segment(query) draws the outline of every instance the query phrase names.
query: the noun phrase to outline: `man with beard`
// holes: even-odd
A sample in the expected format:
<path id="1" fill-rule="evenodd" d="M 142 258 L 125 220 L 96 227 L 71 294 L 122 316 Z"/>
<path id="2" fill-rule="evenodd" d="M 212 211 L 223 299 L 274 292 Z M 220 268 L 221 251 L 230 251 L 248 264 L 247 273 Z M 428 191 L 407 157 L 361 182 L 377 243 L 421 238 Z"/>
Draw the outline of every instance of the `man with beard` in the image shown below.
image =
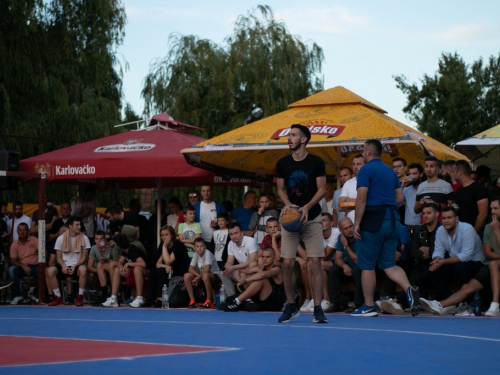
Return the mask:
<path id="1" fill-rule="evenodd" d="M 277 190 L 280 198 L 284 204 L 282 216 L 293 209 L 298 209 L 303 226 L 301 232 L 288 232 L 284 227 L 281 232 L 281 254 L 283 258 L 283 279 L 287 300 L 283 313 L 279 318 L 278 323 L 287 322 L 300 315 L 298 307 L 295 302 L 295 259 L 299 243 L 302 237 L 305 244 L 307 255 L 312 277 L 313 297 L 315 302 L 313 323 L 326 323 L 327 320 L 320 305 L 322 299 L 323 285 L 323 273 L 321 267 L 321 260 L 324 256 L 321 209 L 319 203 L 325 193 L 326 178 L 325 163 L 321 158 L 307 152 L 306 147 L 311 138 L 311 133 L 307 127 L 299 124 L 293 124 L 288 135 L 288 144 L 292 153 L 280 159 L 276 164 L 277 184 Z"/>
<path id="2" fill-rule="evenodd" d="M 332 205 L 333 211 L 332 216 L 337 218 L 337 226 L 342 218 L 346 217 L 346 213 L 340 211 L 338 206 L 342 191 L 342 186 L 349 180 L 353 177 L 353 170 L 349 167 L 344 167 L 339 170 L 341 186 L 335 192 L 333 196 L 333 200 Z"/>
<path id="3" fill-rule="evenodd" d="M 454 160 L 447 160 L 443 162 L 442 169 L 442 175 L 444 180 L 452 185 L 453 191 L 456 192 L 458 188 L 462 186 L 459 182 L 456 181 L 453 174 L 453 170 L 456 164 Z"/>
<path id="4" fill-rule="evenodd" d="M 423 168 L 420 164 L 416 163 L 412 163 L 409 167 L 409 175 L 404 184 L 403 193 L 405 201 L 405 213 L 404 224 L 407 226 L 415 226 L 420 225 L 421 221 L 421 214 L 416 214 L 414 210 L 417 192 L 418 187 L 422 179 L 423 175 Z"/>

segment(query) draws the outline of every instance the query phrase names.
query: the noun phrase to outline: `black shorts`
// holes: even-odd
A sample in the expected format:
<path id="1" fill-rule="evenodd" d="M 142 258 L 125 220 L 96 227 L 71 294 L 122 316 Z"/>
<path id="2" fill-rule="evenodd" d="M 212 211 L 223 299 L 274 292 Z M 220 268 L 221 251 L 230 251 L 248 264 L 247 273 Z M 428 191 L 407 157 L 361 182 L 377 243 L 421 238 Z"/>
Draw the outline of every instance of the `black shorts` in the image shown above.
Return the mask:
<path id="1" fill-rule="evenodd" d="M 488 287 L 491 283 L 491 276 L 490 272 L 489 267 L 488 265 L 483 265 L 477 273 L 473 278 L 474 279 L 478 281 L 483 287 Z"/>
<path id="2" fill-rule="evenodd" d="M 58 272 L 57 275 L 58 280 L 64 280 L 69 277 L 74 280 L 79 280 L 78 271 L 79 266 L 76 267 L 73 273 L 74 274 L 68 275 L 70 274 L 64 274 L 62 271 L 62 266 L 58 263 L 56 263 L 55 266 L 56 267 Z"/>
<path id="3" fill-rule="evenodd" d="M 264 301 L 259 301 L 259 310 L 262 311 L 282 311 L 284 304 L 286 301 L 286 297 L 284 292 L 282 293 L 277 292 L 273 289 L 271 293 Z"/>

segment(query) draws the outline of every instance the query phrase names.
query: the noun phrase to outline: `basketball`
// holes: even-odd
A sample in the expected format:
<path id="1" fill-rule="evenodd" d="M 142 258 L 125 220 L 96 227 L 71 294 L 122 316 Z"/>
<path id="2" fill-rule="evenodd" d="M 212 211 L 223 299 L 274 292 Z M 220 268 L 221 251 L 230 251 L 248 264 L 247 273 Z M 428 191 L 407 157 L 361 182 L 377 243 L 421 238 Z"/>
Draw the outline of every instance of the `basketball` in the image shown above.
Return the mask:
<path id="1" fill-rule="evenodd" d="M 292 207 L 287 213 L 281 216 L 281 224 L 284 229 L 289 232 L 293 232 L 296 233 L 301 231 L 303 226 L 303 224 L 301 220 L 300 219 L 301 214 L 299 213 L 298 208 Z"/>

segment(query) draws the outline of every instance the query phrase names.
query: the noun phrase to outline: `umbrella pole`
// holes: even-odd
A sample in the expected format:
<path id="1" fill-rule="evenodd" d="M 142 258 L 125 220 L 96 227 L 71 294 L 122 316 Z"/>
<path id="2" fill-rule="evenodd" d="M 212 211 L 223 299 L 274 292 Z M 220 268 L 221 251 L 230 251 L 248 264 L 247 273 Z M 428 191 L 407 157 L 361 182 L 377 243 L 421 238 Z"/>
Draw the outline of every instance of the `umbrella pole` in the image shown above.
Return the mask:
<path id="1" fill-rule="evenodd" d="M 158 229 L 156 234 L 157 240 L 157 247 L 159 246 L 160 240 L 161 219 L 161 196 L 162 182 L 162 178 L 157 176 L 156 181 L 157 202 L 156 212 L 157 210 L 157 227 Z"/>

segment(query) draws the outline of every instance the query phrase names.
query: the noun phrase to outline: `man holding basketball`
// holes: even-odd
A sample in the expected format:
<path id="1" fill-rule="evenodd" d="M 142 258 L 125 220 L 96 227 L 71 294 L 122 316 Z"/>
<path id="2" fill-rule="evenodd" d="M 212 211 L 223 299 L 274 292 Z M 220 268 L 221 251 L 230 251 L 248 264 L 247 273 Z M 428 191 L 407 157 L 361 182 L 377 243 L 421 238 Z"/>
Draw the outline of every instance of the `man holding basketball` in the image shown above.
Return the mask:
<path id="1" fill-rule="evenodd" d="M 281 159 L 276 163 L 277 183 L 277 190 L 280 198 L 284 204 L 281 214 L 285 215 L 294 207 L 299 210 L 300 220 L 304 223 L 300 232 L 290 232 L 283 228 L 281 232 L 281 252 L 283 259 L 283 279 L 287 300 L 283 313 L 277 322 L 287 322 L 300 315 L 298 307 L 295 301 L 295 274 L 294 270 L 296 253 L 301 237 L 306 245 L 308 261 L 311 270 L 312 280 L 313 298 L 315 302 L 313 323 L 326 323 L 327 320 L 320 305 L 322 298 L 323 274 L 321 267 L 321 259 L 324 255 L 322 228 L 321 206 L 317 203 L 324 197 L 326 186 L 325 162 L 317 156 L 310 154 L 306 151 L 306 146 L 311 137 L 309 129 L 305 126 L 295 123 L 291 128 L 288 137 L 288 144 L 292 154 Z"/>

